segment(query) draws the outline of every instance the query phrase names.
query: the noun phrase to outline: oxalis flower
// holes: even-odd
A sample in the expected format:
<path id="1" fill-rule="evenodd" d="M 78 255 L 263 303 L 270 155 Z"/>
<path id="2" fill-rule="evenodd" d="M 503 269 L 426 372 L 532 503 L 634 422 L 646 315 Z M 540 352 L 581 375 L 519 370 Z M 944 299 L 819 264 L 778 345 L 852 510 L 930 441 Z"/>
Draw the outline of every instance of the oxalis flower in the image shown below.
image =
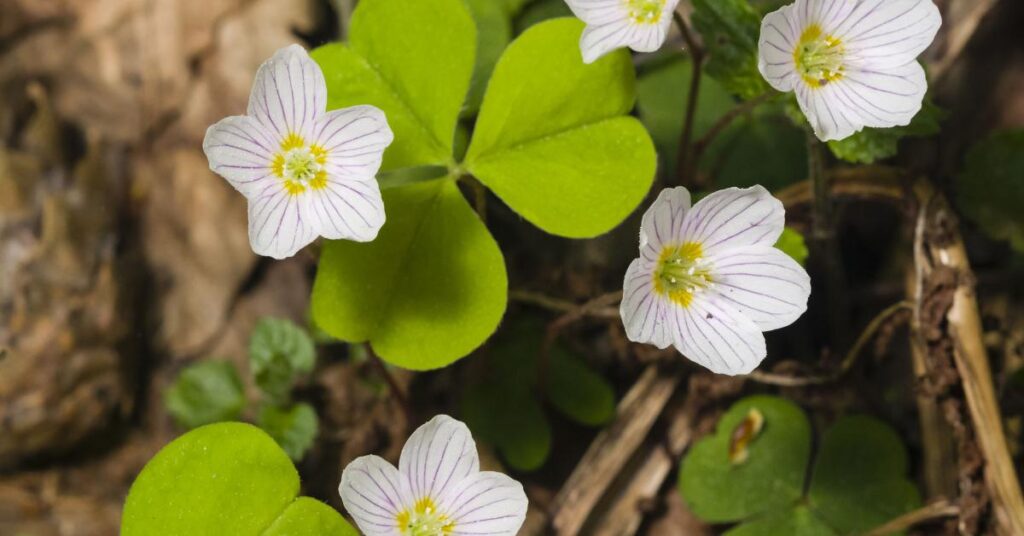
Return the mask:
<path id="1" fill-rule="evenodd" d="M 475 443 L 465 424 L 445 415 L 439 415 L 417 429 L 410 437 L 402 450 L 398 469 L 380 457 L 371 455 L 358 458 L 344 469 L 339 490 L 345 507 L 363 533 L 373 536 L 386 535 L 404 536 L 515 535 L 525 519 L 528 501 L 521 484 L 505 475 L 497 472 L 480 471 Z"/>
<path id="2" fill-rule="evenodd" d="M 915 58 L 931 44 L 941 23 L 940 13 L 932 0 L 799 0 L 770 14 L 763 19 L 759 43 L 759 70 L 771 86 L 780 91 L 795 91 L 799 106 L 822 141 L 843 139 L 866 127 L 889 127 L 907 125 L 920 109 L 927 87 L 924 70 Z"/>
<path id="3" fill-rule="evenodd" d="M 626 273 L 620 310 L 628 338 L 633 341 L 652 344 L 663 349 L 673 345 L 683 355 L 716 373 L 733 375 L 750 373 L 767 356 L 763 332 L 788 326 L 804 313 L 810 292 L 810 277 L 797 262 L 773 246 L 783 231 L 785 214 L 782 204 L 761 186 L 746 189 L 731 188 L 713 193 L 691 207 L 689 191 L 681 187 L 664 190 L 643 217 L 640 235 L 640 257 L 632 262 Z"/>
<path id="4" fill-rule="evenodd" d="M 226 118 L 208 128 L 203 146 L 212 170 L 223 177 L 249 200 L 249 239 L 255 253 L 280 259 L 289 257 L 319 236 L 331 239 L 373 241 L 385 220 L 383 203 L 375 176 L 380 166 L 384 149 L 391 143 L 393 136 L 382 111 L 372 106 L 358 106 L 326 112 L 327 91 L 323 73 L 302 47 L 293 45 L 277 51 L 257 72 L 246 115 Z"/>
<path id="5" fill-rule="evenodd" d="M 672 13 L 680 0 L 565 0 L 575 15 L 587 25 L 580 40 L 580 46 L 584 62 L 589 64 L 616 48 L 628 47 L 639 52 L 654 52 L 664 43 L 673 19 Z"/>

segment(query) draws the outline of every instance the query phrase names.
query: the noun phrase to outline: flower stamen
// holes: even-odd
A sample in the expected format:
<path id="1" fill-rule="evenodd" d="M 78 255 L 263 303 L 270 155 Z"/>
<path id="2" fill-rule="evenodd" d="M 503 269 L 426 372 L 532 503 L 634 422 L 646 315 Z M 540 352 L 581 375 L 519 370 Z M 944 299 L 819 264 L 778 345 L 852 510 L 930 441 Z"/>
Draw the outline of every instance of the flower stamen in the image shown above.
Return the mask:
<path id="1" fill-rule="evenodd" d="M 302 193 L 309 187 L 315 189 L 323 188 L 326 184 L 326 150 L 315 144 L 307 145 L 304 139 L 300 135 L 291 133 L 281 142 L 280 151 L 275 154 L 271 166 L 273 173 L 285 182 L 285 187 L 290 194 L 295 195 Z"/>
<path id="2" fill-rule="evenodd" d="M 396 521 L 399 531 L 405 536 L 442 536 L 451 533 L 454 527 L 454 522 L 438 511 L 435 504 L 430 498 L 426 497 L 417 501 L 413 510 L 404 510 L 396 516 Z"/>
<path id="3" fill-rule="evenodd" d="M 640 24 L 655 24 L 659 22 L 665 5 L 665 0 L 624 0 L 631 20 L 635 23 Z"/>
<path id="4" fill-rule="evenodd" d="M 833 36 L 825 34 L 818 25 L 810 25 L 803 33 L 793 54 L 797 69 L 799 73 L 808 85 L 815 88 L 819 88 L 844 77 L 844 68 L 845 50 L 841 41 Z"/>
<path id="5" fill-rule="evenodd" d="M 674 302 L 684 307 L 689 307 L 695 293 L 709 287 L 712 283 L 709 265 L 703 261 L 703 251 L 701 245 L 695 242 L 687 242 L 680 245 L 666 246 L 659 257 L 657 268 L 654 272 L 654 285 L 657 292 L 667 296 Z"/>

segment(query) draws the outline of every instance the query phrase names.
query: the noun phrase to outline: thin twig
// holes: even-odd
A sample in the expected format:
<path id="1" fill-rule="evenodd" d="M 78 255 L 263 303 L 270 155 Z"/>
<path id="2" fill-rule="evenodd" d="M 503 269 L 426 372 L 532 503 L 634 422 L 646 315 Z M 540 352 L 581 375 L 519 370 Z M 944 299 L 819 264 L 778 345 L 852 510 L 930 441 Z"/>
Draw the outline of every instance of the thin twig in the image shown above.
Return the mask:
<path id="1" fill-rule="evenodd" d="M 692 34 L 687 23 L 680 13 L 674 11 L 674 19 L 685 41 L 692 60 L 691 84 L 689 90 L 684 120 L 684 125 L 677 154 L 677 161 L 676 168 L 678 184 L 687 185 L 692 184 L 693 174 L 694 147 L 692 143 L 693 131 L 699 97 L 700 86 L 702 75 L 703 51 L 697 43 Z"/>
<path id="2" fill-rule="evenodd" d="M 775 92 L 767 92 L 752 99 L 741 102 L 724 115 L 695 143 L 694 152 L 694 158 L 698 159 L 717 136 L 723 131 L 736 119 L 749 113 L 758 106 L 770 100 L 780 94 Z"/>
<path id="3" fill-rule="evenodd" d="M 944 518 L 958 516 L 960 512 L 960 507 L 945 499 L 941 499 L 918 509 L 899 516 L 868 532 L 865 536 L 883 536 L 902 532 L 918 524 Z"/>
<path id="4" fill-rule="evenodd" d="M 799 377 L 758 371 L 754 371 L 746 377 L 756 382 L 787 387 L 799 387 L 811 385 L 818 385 L 833 382 L 845 375 L 852 367 L 868 342 L 872 340 L 878 331 L 888 320 L 901 311 L 912 309 L 913 305 L 910 301 L 901 301 L 886 308 L 873 318 L 861 333 L 857 340 L 844 357 L 838 369 L 829 374 L 820 376 Z"/>
<path id="5" fill-rule="evenodd" d="M 542 388 L 547 385 L 547 378 L 550 350 L 561 331 L 578 320 L 592 314 L 596 311 L 607 309 L 610 305 L 621 301 L 624 292 L 620 290 L 600 295 L 579 306 L 572 310 L 566 312 L 548 324 L 544 340 L 542 344 L 538 358 L 538 385 L 542 386 L 541 393 L 546 391 Z M 611 319 L 618 319 L 617 310 Z"/>
<path id="6" fill-rule="evenodd" d="M 590 306 L 586 303 L 582 304 L 549 296 L 541 292 L 525 290 L 510 290 L 508 299 L 515 301 L 536 306 L 556 312 L 563 313 L 578 312 L 583 316 L 604 319 L 615 319 L 620 316 L 617 308 L 608 306 L 602 307 L 596 307 Z"/>

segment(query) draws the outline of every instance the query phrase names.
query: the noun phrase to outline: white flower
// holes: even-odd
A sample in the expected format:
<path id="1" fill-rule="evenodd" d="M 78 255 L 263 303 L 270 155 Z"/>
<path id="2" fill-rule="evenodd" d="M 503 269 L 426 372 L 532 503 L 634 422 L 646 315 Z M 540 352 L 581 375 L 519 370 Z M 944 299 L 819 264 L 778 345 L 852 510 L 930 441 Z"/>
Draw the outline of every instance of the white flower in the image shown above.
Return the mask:
<path id="1" fill-rule="evenodd" d="M 372 106 L 359 106 L 326 112 L 327 91 L 323 73 L 302 47 L 293 45 L 277 51 L 257 72 L 246 115 L 226 118 L 208 128 L 203 146 L 212 170 L 223 177 L 249 200 L 249 238 L 255 253 L 280 259 L 289 257 L 320 235 L 329 239 L 374 240 L 385 219 L 383 203 L 375 176 L 380 166 L 384 149 L 391 143 L 393 136 L 382 111 Z"/>
<path id="2" fill-rule="evenodd" d="M 575 15 L 587 25 L 579 41 L 584 63 L 591 63 L 612 50 L 623 47 L 628 47 L 639 52 L 654 52 L 664 43 L 673 19 L 673 11 L 680 0 L 565 0 Z"/>
<path id="3" fill-rule="evenodd" d="M 924 70 L 915 58 L 931 44 L 941 23 L 941 16 L 933 0 L 799 0 L 770 14 L 763 19 L 759 43 L 759 70 L 771 86 L 783 92 L 795 91 L 800 107 L 822 141 L 843 139 L 866 127 L 890 127 L 907 125 L 920 109 L 927 87 Z"/>
<path id="4" fill-rule="evenodd" d="M 344 469 L 339 490 L 345 507 L 363 533 L 371 536 L 392 535 L 412 536 L 515 535 L 525 519 L 528 501 L 521 484 L 504 474 L 480 470 L 475 443 L 466 425 L 446 415 L 439 415 L 420 427 L 412 434 L 403 448 L 398 469 L 380 457 L 371 455 L 358 458 Z"/>
<path id="5" fill-rule="evenodd" d="M 804 313 L 810 292 L 810 277 L 797 262 L 773 246 L 783 231 L 785 215 L 783 205 L 761 186 L 746 189 L 730 188 L 709 195 L 691 208 L 689 191 L 681 187 L 664 190 L 643 217 L 640 236 L 640 258 L 633 261 L 626 273 L 620 310 L 628 338 L 635 342 L 649 343 L 663 349 L 671 345 L 685 356 L 714 372 L 731 375 L 748 373 L 758 366 L 767 354 L 763 333 L 789 325 Z"/>

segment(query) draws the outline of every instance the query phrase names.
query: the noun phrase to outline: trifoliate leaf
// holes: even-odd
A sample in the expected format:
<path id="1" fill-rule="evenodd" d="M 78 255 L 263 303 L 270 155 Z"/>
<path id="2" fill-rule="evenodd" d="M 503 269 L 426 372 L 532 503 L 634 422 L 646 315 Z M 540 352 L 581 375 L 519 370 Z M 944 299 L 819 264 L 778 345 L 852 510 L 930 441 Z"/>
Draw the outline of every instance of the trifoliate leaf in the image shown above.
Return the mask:
<path id="1" fill-rule="evenodd" d="M 574 18 L 550 20 L 528 29 L 508 47 L 496 67 L 484 99 L 464 165 L 468 170 L 514 210 L 546 232 L 570 237 L 590 237 L 609 231 L 631 213 L 645 196 L 654 177 L 656 157 L 649 135 L 637 119 L 626 116 L 633 106 L 635 95 L 634 70 L 627 51 L 616 51 L 587 66 L 581 60 L 578 43 L 584 24 Z"/>
<path id="2" fill-rule="evenodd" d="M 466 0 L 470 9 L 477 27 L 477 51 L 472 80 L 463 111 L 463 115 L 472 115 L 478 110 L 494 67 L 505 48 L 511 40 L 512 34 L 511 22 L 507 10 L 509 6 L 504 6 L 494 0 Z"/>
<path id="3" fill-rule="evenodd" d="M 692 512 L 703 520 L 712 523 L 738 521 L 757 515 L 790 508 L 801 496 L 811 447 L 810 427 L 804 412 L 790 401 L 770 396 L 752 396 L 735 403 L 718 423 L 714 434 L 697 442 L 684 459 L 680 470 L 679 487 Z M 759 414 L 762 426 L 750 430 L 740 429 Z"/>
<path id="4" fill-rule="evenodd" d="M 250 339 L 250 368 L 257 385 L 274 402 L 280 404 L 287 401 L 292 384 L 297 377 L 312 370 L 315 363 L 315 351 L 312 339 L 304 329 L 286 319 L 264 318 L 259 321 Z"/>
<path id="5" fill-rule="evenodd" d="M 805 506 L 796 506 L 777 513 L 773 512 L 738 526 L 726 532 L 724 536 L 833 536 L 837 534 L 810 510 Z"/>
<path id="6" fill-rule="evenodd" d="M 775 246 L 802 265 L 804 264 L 809 254 L 803 234 L 796 230 L 790 227 L 785 227 Z"/>
<path id="7" fill-rule="evenodd" d="M 288 457 L 270 436 L 253 426 L 240 423 L 220 423 L 199 428 L 180 437 L 166 446 L 144 467 L 129 491 L 122 516 L 121 534 L 125 536 L 174 535 L 214 536 L 224 534 L 247 536 L 276 535 L 355 536 L 356 531 L 333 509 L 307 498 L 296 498 L 299 491 L 299 477 Z"/>
<path id="8" fill-rule="evenodd" d="M 906 137 L 925 137 L 938 133 L 940 129 L 940 122 L 945 114 L 942 110 L 927 100 L 923 104 L 921 111 L 915 116 L 909 125 L 901 127 L 883 128 L 866 128 L 842 140 L 833 140 L 828 142 L 828 146 L 837 158 L 854 163 L 868 164 L 897 155 L 899 141 Z"/>
<path id="9" fill-rule="evenodd" d="M 761 18 L 746 0 L 693 0 L 692 24 L 701 34 L 708 57 L 705 67 L 707 74 L 715 78 L 730 92 L 744 99 L 749 99 L 762 94 L 770 89 L 758 69 L 758 40 L 760 32 Z"/>
<path id="10" fill-rule="evenodd" d="M 555 408 L 574 421 L 590 426 L 599 426 L 608 422 L 614 417 L 616 408 L 615 394 L 613 389 L 606 379 L 592 370 L 580 359 L 559 346 L 554 345 L 550 350 L 546 390 L 548 399 Z"/>
<path id="11" fill-rule="evenodd" d="M 658 149 L 661 160 L 666 166 L 665 174 L 673 178 L 684 124 L 685 113 L 692 76 L 692 60 L 687 56 L 673 54 L 671 60 L 643 74 L 637 81 L 637 105 L 640 118 L 648 129 Z M 734 98 L 717 82 L 709 77 L 702 77 L 698 97 L 698 102 L 693 128 L 693 141 L 700 139 L 717 120 L 731 110 L 735 104 Z"/>
<path id="12" fill-rule="evenodd" d="M 1024 213 L 1021 209 L 1024 204 L 1024 129 L 998 133 L 975 145 L 967 154 L 965 168 L 956 178 L 956 188 L 958 203 L 968 217 L 980 226 L 984 231 L 995 239 L 1006 240 L 1019 252 L 1024 252 Z"/>
<path id="13" fill-rule="evenodd" d="M 520 34 L 530 27 L 541 22 L 554 18 L 567 17 L 573 16 L 573 13 L 564 0 L 541 0 L 529 4 L 516 19 L 515 26 L 516 33 Z"/>
<path id="14" fill-rule="evenodd" d="M 474 67 L 477 36 L 474 22 L 463 0 L 360 0 L 351 18 L 349 44 L 330 44 L 314 50 L 311 56 L 321 65 L 327 82 L 329 109 L 365 104 L 372 104 L 382 109 L 396 137 L 384 155 L 382 171 L 422 165 L 448 165 L 452 160 L 452 143 L 455 126 L 469 86 Z"/>
<path id="15" fill-rule="evenodd" d="M 318 432 L 318 417 L 313 407 L 304 403 L 298 403 L 286 409 L 271 405 L 265 405 L 261 410 L 257 419 L 258 426 L 270 435 L 287 454 L 293 460 L 297 461 L 302 459 L 308 449 L 312 446 Z"/>
<path id="16" fill-rule="evenodd" d="M 164 404 L 180 427 L 189 429 L 216 422 L 239 419 L 245 404 L 244 387 L 233 364 L 229 362 L 210 360 L 191 365 L 184 369 L 173 384 L 163 393 Z"/>
<path id="17" fill-rule="evenodd" d="M 507 278 L 502 254 L 494 240 L 465 200 L 452 179 L 446 178 L 389 189 L 382 193 L 389 218 L 375 241 L 368 243 L 330 241 L 325 244 L 313 291 L 312 310 L 316 322 L 331 335 L 348 342 L 370 341 L 375 351 L 388 362 L 407 369 L 422 370 L 443 367 L 466 355 L 482 343 L 496 328 L 505 309 L 507 298 Z"/>
<path id="18" fill-rule="evenodd" d="M 523 471 L 533 471 L 542 466 L 547 459 L 551 446 L 551 430 L 541 404 L 526 384 L 522 384 L 492 379 L 467 386 L 462 393 L 462 416 L 477 438 L 495 446 L 502 457 L 511 467 Z"/>
<path id="19" fill-rule="evenodd" d="M 809 505 L 828 525 L 845 534 L 863 533 L 919 506 L 921 502 L 918 490 L 907 478 L 907 455 L 900 438 L 891 427 L 875 419 L 862 416 L 852 416 L 841 419 L 828 429 L 823 436 L 813 471 L 808 496 Z"/>

